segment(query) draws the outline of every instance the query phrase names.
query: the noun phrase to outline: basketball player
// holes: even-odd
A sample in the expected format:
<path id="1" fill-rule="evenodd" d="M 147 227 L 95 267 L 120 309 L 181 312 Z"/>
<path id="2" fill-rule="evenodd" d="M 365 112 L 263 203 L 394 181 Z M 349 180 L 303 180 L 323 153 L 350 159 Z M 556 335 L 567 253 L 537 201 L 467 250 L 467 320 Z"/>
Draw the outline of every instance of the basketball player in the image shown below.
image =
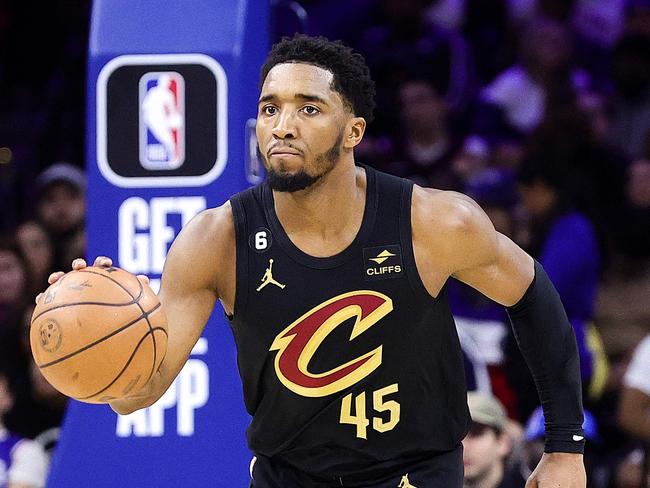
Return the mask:
<path id="1" fill-rule="evenodd" d="M 584 488 L 582 413 L 577 351 L 573 332 L 557 295 L 543 269 L 511 241 L 495 231 L 487 216 L 472 200 L 460 194 L 422 188 L 355 163 L 354 152 L 372 118 L 374 86 L 362 57 L 342 45 L 322 39 L 299 36 L 275 44 L 263 68 L 256 132 L 267 173 L 266 183 L 235 195 L 223 206 L 203 212 L 185 227 L 174 242 L 166 260 L 159 296 L 169 320 L 169 347 L 158 373 L 141 392 L 110 404 L 117 413 L 126 414 L 152 404 L 164 393 L 185 363 L 216 303 L 220 299 L 235 334 L 246 405 L 252 417 L 247 440 L 257 459 L 252 469 L 252 488 L 356 487 L 459 488 L 463 483 L 462 440 L 470 425 L 461 351 L 445 293 L 445 282 L 453 276 L 507 307 L 522 350 L 535 377 L 548 422 L 545 454 L 528 485 L 543 488 Z M 109 266 L 112 260 L 100 256 L 94 265 Z M 87 265 L 80 259 L 72 263 L 75 270 Z M 51 275 L 51 283 L 63 274 Z"/>

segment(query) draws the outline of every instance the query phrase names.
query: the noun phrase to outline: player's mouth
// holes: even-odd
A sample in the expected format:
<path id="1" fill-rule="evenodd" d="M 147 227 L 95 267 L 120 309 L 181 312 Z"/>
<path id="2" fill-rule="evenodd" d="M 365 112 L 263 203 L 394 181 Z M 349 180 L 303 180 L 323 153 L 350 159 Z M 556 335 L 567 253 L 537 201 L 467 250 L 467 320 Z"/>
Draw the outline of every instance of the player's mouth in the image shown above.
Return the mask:
<path id="1" fill-rule="evenodd" d="M 281 157 L 302 156 L 302 152 L 288 144 L 284 144 L 280 145 L 277 144 L 268 151 L 268 157 L 276 156 Z"/>
<path id="2" fill-rule="evenodd" d="M 270 152 L 270 157 L 276 156 L 279 157 L 284 157 L 301 156 L 300 152 L 293 150 L 284 149 L 280 150 L 274 150 Z"/>

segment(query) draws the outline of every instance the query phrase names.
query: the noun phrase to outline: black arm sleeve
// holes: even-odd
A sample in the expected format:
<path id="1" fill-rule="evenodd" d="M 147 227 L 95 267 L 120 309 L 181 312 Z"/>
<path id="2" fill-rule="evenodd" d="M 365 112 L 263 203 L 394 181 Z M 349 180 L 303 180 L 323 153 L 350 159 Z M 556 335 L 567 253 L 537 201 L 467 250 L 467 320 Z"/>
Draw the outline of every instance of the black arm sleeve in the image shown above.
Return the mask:
<path id="1" fill-rule="evenodd" d="M 535 275 L 533 281 L 520 301 L 507 309 L 515 336 L 520 349 L 532 374 L 541 402 L 545 419 L 545 452 L 584 453 L 583 413 L 579 358 L 574 331 L 567 317 L 558 294 L 545 271 L 539 263 L 535 260 Z"/>

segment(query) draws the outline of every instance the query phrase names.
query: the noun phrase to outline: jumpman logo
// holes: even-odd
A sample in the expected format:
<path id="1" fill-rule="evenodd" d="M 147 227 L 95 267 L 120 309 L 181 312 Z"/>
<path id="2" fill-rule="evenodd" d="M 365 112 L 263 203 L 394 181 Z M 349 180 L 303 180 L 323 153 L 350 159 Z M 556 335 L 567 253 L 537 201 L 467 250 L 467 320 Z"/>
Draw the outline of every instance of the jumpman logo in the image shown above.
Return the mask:
<path id="1" fill-rule="evenodd" d="M 402 476 L 401 480 L 397 488 L 417 488 L 416 486 L 412 485 L 409 481 L 408 476 L 408 472 L 406 475 Z"/>
<path id="2" fill-rule="evenodd" d="M 284 289 L 286 285 L 278 282 L 274 279 L 272 275 L 272 271 L 273 259 L 269 259 L 269 266 L 266 270 L 262 278 L 261 277 L 261 282 L 260 286 L 256 290 L 258 292 L 268 284 L 273 284 L 277 286 L 281 289 Z"/>

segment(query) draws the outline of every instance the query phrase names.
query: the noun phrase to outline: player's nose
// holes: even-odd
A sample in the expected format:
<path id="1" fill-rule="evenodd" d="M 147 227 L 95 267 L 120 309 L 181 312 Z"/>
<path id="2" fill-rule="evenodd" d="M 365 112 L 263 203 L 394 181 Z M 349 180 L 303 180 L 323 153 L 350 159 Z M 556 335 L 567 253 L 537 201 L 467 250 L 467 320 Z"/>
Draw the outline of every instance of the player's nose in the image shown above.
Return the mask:
<path id="1" fill-rule="evenodd" d="M 295 119 L 291 113 L 287 112 L 283 112 L 276 118 L 276 122 L 272 130 L 273 136 L 278 139 L 296 138 L 297 134 L 297 128 L 295 123 Z"/>

